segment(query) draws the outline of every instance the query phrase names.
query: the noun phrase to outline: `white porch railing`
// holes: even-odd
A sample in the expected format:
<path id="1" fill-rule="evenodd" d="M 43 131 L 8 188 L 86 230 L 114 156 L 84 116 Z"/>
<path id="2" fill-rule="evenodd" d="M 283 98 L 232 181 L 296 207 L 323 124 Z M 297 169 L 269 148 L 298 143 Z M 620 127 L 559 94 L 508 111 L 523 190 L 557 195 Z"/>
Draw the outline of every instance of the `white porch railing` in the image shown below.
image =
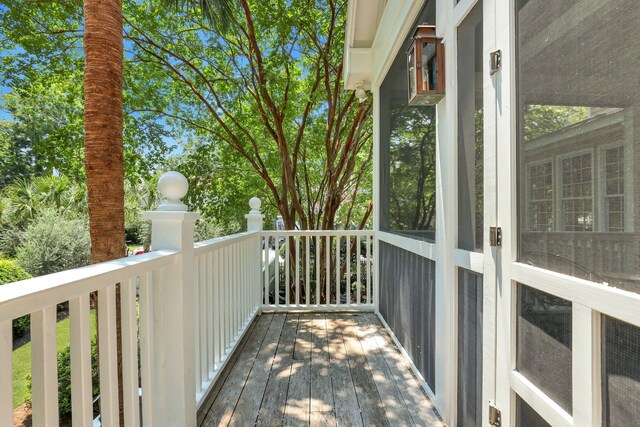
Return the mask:
<path id="1" fill-rule="evenodd" d="M 185 178 L 171 173 L 158 184 L 167 200 L 158 211 L 144 214 L 152 223 L 152 245 L 154 252 L 0 286 L 0 426 L 13 425 L 12 319 L 31 314 L 33 425 L 38 426 L 58 426 L 58 383 L 56 339 L 57 304 L 69 302 L 73 425 L 93 426 L 94 411 L 92 394 L 90 296 L 94 291 L 98 293 L 99 410 L 101 426 L 119 426 L 116 318 L 116 288 L 120 289 L 122 330 L 123 403 L 126 426 L 196 425 L 196 412 L 255 316 L 263 310 L 372 310 L 375 305 L 373 286 L 373 235 L 371 231 L 263 231 L 259 200 L 254 198 L 250 203 L 252 210 L 247 216 L 249 232 L 197 243 L 193 243 L 193 225 L 198 216 L 188 212 L 179 200 L 188 191 Z"/>
<path id="2" fill-rule="evenodd" d="M 322 231 L 263 231 L 263 308 L 268 310 L 317 309 L 331 310 L 336 309 L 374 309 L 372 288 L 373 280 L 373 235 L 372 231 L 346 230 Z"/>
<path id="3" fill-rule="evenodd" d="M 196 313 L 195 346 L 195 359 L 197 407 L 199 407 L 238 342 L 261 307 L 260 300 L 260 233 L 251 232 L 195 243 L 195 297 L 194 308 Z"/>
<path id="4" fill-rule="evenodd" d="M 155 289 L 165 287 L 168 271 L 174 268 L 179 255 L 171 251 L 158 251 L 152 253 L 113 261 L 0 286 L 0 426 L 13 426 L 12 337 L 12 319 L 31 314 L 32 372 L 32 418 L 34 426 L 50 426 L 58 424 L 58 383 L 56 337 L 57 304 L 69 302 L 73 425 L 92 426 L 93 418 L 90 312 L 90 293 L 98 292 L 99 323 L 97 332 L 99 357 L 100 414 L 103 426 L 119 425 L 116 331 L 116 284 L 120 283 L 122 339 L 123 395 L 126 425 L 135 425 L 139 418 L 139 377 L 143 390 L 151 390 L 150 385 L 154 380 L 151 369 L 155 356 L 154 345 L 150 338 L 158 308 L 153 302 Z M 151 392 L 144 393 L 142 406 L 145 419 L 153 419 L 149 414 L 154 403 Z M 140 336 L 140 371 L 138 367 L 138 327 Z M 139 314 L 136 308 L 139 303 Z"/>

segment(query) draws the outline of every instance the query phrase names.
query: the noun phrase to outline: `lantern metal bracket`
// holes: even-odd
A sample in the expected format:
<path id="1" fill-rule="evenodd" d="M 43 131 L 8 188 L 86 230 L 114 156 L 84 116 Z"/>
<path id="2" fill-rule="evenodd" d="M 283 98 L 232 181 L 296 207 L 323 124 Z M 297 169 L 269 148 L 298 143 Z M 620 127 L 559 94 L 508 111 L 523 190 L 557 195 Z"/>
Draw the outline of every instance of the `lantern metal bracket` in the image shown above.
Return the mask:
<path id="1" fill-rule="evenodd" d="M 500 71 L 501 67 L 501 50 L 497 50 L 490 53 L 490 74 L 493 75 L 499 71 Z"/>

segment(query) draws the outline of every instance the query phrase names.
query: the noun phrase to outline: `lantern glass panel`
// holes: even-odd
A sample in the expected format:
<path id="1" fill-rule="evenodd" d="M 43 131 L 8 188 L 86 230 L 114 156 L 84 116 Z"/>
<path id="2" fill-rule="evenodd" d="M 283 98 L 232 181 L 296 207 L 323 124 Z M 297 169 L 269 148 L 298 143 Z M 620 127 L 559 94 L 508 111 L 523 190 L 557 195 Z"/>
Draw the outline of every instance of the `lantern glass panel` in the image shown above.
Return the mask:
<path id="1" fill-rule="evenodd" d="M 424 90 L 429 91 L 433 91 L 438 90 L 438 76 L 437 71 L 438 69 L 436 43 L 432 41 L 423 42 L 422 43 L 422 70 L 423 74 L 422 79 L 424 86 Z"/>
<path id="2" fill-rule="evenodd" d="M 415 52 L 412 48 L 408 54 L 408 78 L 409 90 L 410 98 L 416 95 L 416 79 L 415 56 Z"/>

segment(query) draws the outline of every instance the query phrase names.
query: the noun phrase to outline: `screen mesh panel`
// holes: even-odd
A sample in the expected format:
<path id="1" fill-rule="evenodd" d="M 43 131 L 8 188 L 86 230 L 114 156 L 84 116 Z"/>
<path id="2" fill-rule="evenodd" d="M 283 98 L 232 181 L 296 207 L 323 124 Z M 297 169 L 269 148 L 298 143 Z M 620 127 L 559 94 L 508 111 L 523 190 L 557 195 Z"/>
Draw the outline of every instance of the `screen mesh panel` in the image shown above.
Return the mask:
<path id="1" fill-rule="evenodd" d="M 458 247 L 467 250 L 482 251 L 483 237 L 483 95 L 482 81 L 483 61 L 483 27 L 482 23 L 483 11 L 482 1 L 479 1 L 473 8 L 458 28 L 457 34 L 458 42 L 458 66 L 457 70 L 458 88 L 458 226 Z"/>
<path id="2" fill-rule="evenodd" d="M 607 316 L 602 316 L 602 376 L 603 426 L 630 426 L 640 424 L 640 328 Z"/>
<path id="3" fill-rule="evenodd" d="M 517 369 L 569 413 L 572 411 L 572 351 L 571 347 L 572 333 L 572 309 L 571 302 L 544 292 L 532 288 L 522 284 L 518 284 L 517 353 Z"/>
<path id="4" fill-rule="evenodd" d="M 436 189 L 436 133 L 435 106 L 430 105 L 408 106 L 407 49 L 412 41 L 413 32 L 405 41 L 380 87 L 379 115 L 380 119 L 379 135 L 380 139 L 380 230 L 390 232 L 421 240 L 435 241 Z M 415 22 L 435 24 L 436 14 L 436 1 L 428 1 Z"/>
<path id="5" fill-rule="evenodd" d="M 532 408 L 519 396 L 516 396 L 516 427 L 549 427 L 552 426 L 548 423 Z"/>
<path id="6" fill-rule="evenodd" d="M 640 292 L 640 244 L 637 209 L 640 192 L 640 80 L 637 75 L 640 68 L 640 10 L 638 0 L 559 1 L 555 0 L 516 0 L 517 54 L 517 145 L 519 261 L 528 264 L 635 292 Z"/>
<path id="7" fill-rule="evenodd" d="M 482 276 L 461 268 L 458 271 L 458 340 L 457 359 L 458 363 L 457 394 L 457 425 L 461 427 L 470 427 L 481 425 L 482 415 L 482 346 L 483 282 Z"/>
<path id="8" fill-rule="evenodd" d="M 387 243 L 380 242 L 379 250 L 380 262 L 380 312 L 432 390 L 435 390 L 435 262 Z"/>

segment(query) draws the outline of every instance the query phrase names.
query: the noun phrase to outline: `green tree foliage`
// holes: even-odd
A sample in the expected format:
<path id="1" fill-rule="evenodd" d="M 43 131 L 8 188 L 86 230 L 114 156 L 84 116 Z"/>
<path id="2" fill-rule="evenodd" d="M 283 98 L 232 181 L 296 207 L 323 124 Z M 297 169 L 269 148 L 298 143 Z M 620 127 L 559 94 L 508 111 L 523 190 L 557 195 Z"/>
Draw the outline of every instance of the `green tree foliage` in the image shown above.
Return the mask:
<path id="1" fill-rule="evenodd" d="M 84 61 L 82 54 L 82 1 L 15 2 L 0 0 L 0 22 L 3 30 L 0 34 L 2 45 L 0 83 L 10 89 L 2 97 L 2 109 L 9 113 L 11 118 L 0 120 L 0 153 L 7 153 L 0 160 L 0 189 L 17 178 L 51 174 L 54 170 L 74 180 L 84 181 L 83 152 L 83 89 L 82 80 Z M 168 136 L 168 127 L 154 115 L 131 114 L 124 117 L 125 174 L 128 179 L 134 181 L 150 177 L 163 164 L 173 147 L 173 142 Z M 142 98 L 148 88 L 143 88 Z"/>
<path id="2" fill-rule="evenodd" d="M 0 137 L 7 148 L 7 154 L 0 162 L 1 180 L 0 185 L 7 185 L 17 177 L 29 177 L 58 172 L 78 180 L 83 176 L 82 163 L 82 105 L 81 92 L 78 86 L 72 84 L 72 79 L 65 80 L 57 79 L 49 81 L 40 78 L 24 87 L 16 87 L 2 98 L 4 110 L 10 114 L 13 120 L 4 120 Z"/>
<path id="3" fill-rule="evenodd" d="M 525 141 L 531 140 L 585 120 L 589 117 L 589 109 L 585 107 L 538 105 L 526 105 L 524 115 L 524 129 Z"/>
<path id="4" fill-rule="evenodd" d="M 124 69 L 125 147 L 127 176 L 133 183 L 136 171 L 143 170 L 148 178 L 154 165 L 162 165 L 173 139 L 184 143 L 178 161 L 170 162 L 188 177 L 192 186 L 187 201 L 192 208 L 201 210 L 217 230 L 234 231 L 243 225 L 249 197 L 256 195 L 267 200 L 262 204 L 270 215 L 280 212 L 290 228 L 296 220 L 305 228 L 363 227 L 371 213 L 371 100 L 360 104 L 351 93 L 342 90 L 342 54 L 347 1 L 290 2 L 282 0 L 242 0 L 232 3 L 227 28 L 211 28 L 198 10 L 168 8 L 159 0 L 124 0 L 123 5 L 125 21 L 125 62 Z M 3 83 L 10 87 L 26 87 L 43 74 L 58 79 L 79 74 L 82 63 L 79 53 L 82 33 L 81 2 L 14 2 L 0 0 L 0 19 L 9 53 L 3 59 Z M 78 77 L 69 77 L 80 87 Z"/>
<path id="5" fill-rule="evenodd" d="M 435 226 L 435 134 L 436 130 L 435 113 L 435 108 L 425 107 L 398 106 L 393 108 L 391 115 L 391 133 L 389 153 L 390 164 L 389 215 L 390 221 L 389 228 L 393 230 L 433 230 Z"/>

